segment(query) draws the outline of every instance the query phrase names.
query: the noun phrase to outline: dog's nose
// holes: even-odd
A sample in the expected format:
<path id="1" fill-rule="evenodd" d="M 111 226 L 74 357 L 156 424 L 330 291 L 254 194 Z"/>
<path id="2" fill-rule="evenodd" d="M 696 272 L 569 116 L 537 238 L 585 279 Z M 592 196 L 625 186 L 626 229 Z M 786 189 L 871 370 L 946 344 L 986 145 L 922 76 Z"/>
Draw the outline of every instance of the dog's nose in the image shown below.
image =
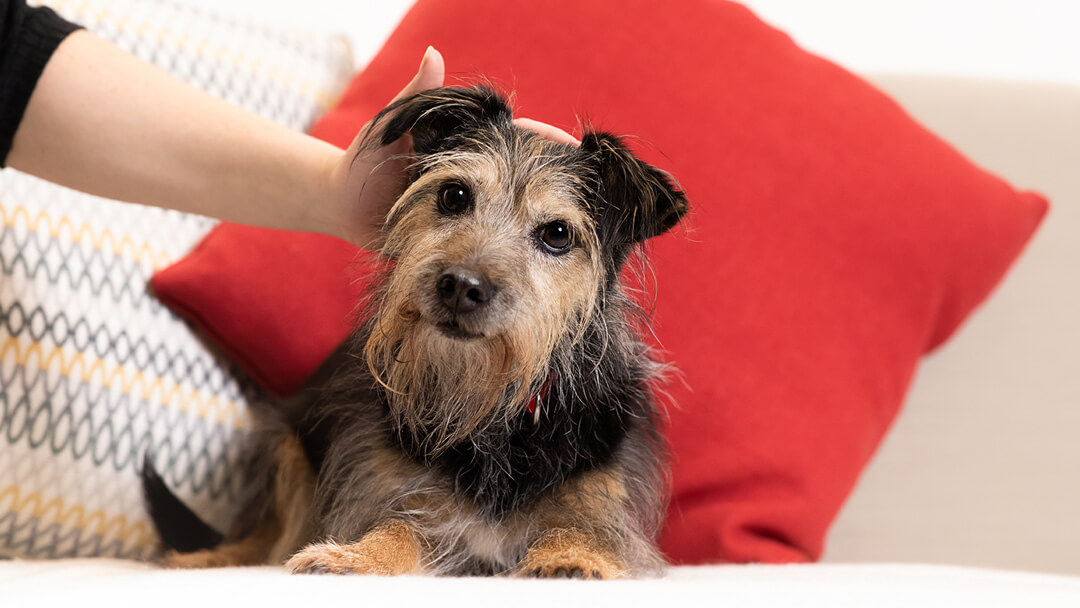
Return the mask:
<path id="1" fill-rule="evenodd" d="M 477 309 L 485 305 L 490 299 L 494 292 L 494 288 L 488 279 L 481 273 L 475 270 L 458 266 L 450 266 L 438 279 L 436 283 L 436 291 L 441 302 L 450 309 L 458 313 L 466 313 Z"/>

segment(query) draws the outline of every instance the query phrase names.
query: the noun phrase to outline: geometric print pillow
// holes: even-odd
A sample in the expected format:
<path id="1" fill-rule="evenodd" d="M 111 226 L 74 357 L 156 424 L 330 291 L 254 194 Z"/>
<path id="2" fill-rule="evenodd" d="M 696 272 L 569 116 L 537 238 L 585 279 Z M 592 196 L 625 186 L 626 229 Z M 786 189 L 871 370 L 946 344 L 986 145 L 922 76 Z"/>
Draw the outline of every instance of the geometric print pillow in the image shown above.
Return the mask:
<path id="1" fill-rule="evenodd" d="M 147 286 L 153 273 L 184 256 L 215 223 L 210 218 L 100 199 L 4 168 L 0 178 L 0 556 L 38 558 L 102 556 L 139 559 L 152 556 L 158 542 L 143 505 L 138 474 L 147 455 L 172 489 L 211 523 L 220 527 L 229 521 L 244 489 L 235 447 L 249 431 L 249 406 L 259 398 L 252 382 L 153 297 Z M 216 96 L 298 130 L 304 130 L 333 103 L 352 73 L 352 58 L 345 38 L 259 26 L 167 0 L 57 0 L 43 2 L 66 18 Z"/>

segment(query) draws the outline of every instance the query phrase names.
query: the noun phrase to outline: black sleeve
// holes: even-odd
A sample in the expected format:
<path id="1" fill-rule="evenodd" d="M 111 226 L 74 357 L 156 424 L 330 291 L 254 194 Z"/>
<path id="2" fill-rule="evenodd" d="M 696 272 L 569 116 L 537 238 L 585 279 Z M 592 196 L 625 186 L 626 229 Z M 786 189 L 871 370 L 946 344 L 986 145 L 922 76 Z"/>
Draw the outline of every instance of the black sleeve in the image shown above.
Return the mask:
<path id="1" fill-rule="evenodd" d="M 47 62 L 62 40 L 80 27 L 64 20 L 49 8 L 27 6 L 25 0 L 0 0 L 0 166 L 4 166 L 16 132 L 32 93 Z"/>

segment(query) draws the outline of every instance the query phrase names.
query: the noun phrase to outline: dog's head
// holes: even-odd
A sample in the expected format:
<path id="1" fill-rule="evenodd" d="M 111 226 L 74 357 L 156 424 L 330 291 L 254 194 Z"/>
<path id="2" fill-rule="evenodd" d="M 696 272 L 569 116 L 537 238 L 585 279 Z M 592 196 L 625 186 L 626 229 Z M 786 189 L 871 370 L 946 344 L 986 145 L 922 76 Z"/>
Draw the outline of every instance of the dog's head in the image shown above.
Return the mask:
<path id="1" fill-rule="evenodd" d="M 547 378 L 556 352 L 573 347 L 591 323 L 604 323 L 620 271 L 635 246 L 674 227 L 687 211 L 687 200 L 666 174 L 638 159 L 614 136 L 596 131 L 585 135 L 580 146 L 552 142 L 513 124 L 511 110 L 499 95 L 486 87 L 433 89 L 399 101 L 386 109 L 373 123 L 375 142 L 385 144 L 411 133 L 417 158 L 411 183 L 386 218 L 384 254 L 395 261 L 379 295 L 364 353 L 374 374 L 387 387 L 392 405 L 408 426 L 436 433 L 439 442 L 452 442 L 495 420 L 502 409 L 514 409 Z"/>

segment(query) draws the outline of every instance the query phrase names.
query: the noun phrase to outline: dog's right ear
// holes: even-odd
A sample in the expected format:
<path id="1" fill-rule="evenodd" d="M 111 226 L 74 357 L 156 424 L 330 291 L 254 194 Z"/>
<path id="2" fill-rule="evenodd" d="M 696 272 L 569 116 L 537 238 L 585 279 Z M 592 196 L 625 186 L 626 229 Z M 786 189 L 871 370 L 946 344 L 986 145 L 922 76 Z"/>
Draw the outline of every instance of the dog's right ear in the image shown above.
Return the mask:
<path id="1" fill-rule="evenodd" d="M 388 145 L 408 133 L 412 134 L 415 152 L 420 155 L 435 153 L 453 147 L 456 137 L 477 129 L 489 128 L 494 125 L 511 125 L 512 111 L 504 99 L 488 86 L 479 85 L 474 87 L 443 87 L 431 89 L 396 101 L 382 110 L 372 122 L 372 133 L 379 145 Z"/>
<path id="2" fill-rule="evenodd" d="M 609 235 L 606 240 L 622 246 L 633 245 L 662 234 L 677 225 L 689 210 L 686 195 L 674 182 L 669 174 L 638 159 L 619 137 L 606 132 L 588 132 L 582 139 L 580 151 L 596 173 L 598 205 L 601 225 Z"/>

